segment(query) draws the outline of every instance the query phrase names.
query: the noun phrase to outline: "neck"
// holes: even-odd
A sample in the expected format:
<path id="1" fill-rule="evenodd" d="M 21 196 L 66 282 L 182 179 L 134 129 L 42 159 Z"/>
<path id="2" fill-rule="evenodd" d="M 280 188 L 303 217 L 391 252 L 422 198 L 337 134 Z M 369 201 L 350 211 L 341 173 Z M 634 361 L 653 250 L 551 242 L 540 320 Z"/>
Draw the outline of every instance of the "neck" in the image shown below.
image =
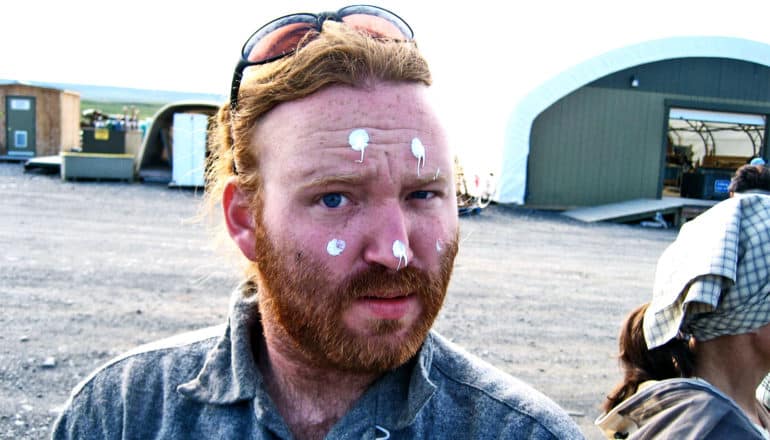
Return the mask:
<path id="1" fill-rule="evenodd" d="M 763 364 L 760 357 L 756 355 L 755 348 L 752 343 L 753 334 L 748 334 L 724 336 L 705 342 L 699 342 L 697 346 L 695 375 L 704 379 L 734 400 L 747 416 L 758 425 L 762 424 L 757 413 L 755 391 L 768 371 L 768 366 Z"/>
<path id="2" fill-rule="evenodd" d="M 379 375 L 375 373 L 352 373 L 325 366 L 319 366 L 298 349 L 279 325 L 268 319 L 263 319 L 264 338 L 258 349 L 258 366 L 264 378 L 267 391 L 287 425 L 297 439 L 323 439 L 335 423 L 339 421 Z"/>

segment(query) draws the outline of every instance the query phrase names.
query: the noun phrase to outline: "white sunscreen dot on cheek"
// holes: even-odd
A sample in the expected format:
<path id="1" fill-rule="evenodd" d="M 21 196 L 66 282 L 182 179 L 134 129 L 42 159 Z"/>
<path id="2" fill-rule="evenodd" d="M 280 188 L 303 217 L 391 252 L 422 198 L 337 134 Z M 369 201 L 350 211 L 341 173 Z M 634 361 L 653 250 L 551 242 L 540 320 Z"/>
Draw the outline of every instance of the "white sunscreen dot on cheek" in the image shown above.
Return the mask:
<path id="1" fill-rule="evenodd" d="M 369 136 L 366 130 L 362 129 L 354 129 L 349 135 L 349 141 L 350 145 L 353 150 L 361 152 L 361 159 L 355 162 L 363 163 L 365 150 L 368 145 L 369 140 Z"/>
<path id="2" fill-rule="evenodd" d="M 333 256 L 337 256 L 341 254 L 345 248 L 346 244 L 344 240 L 337 239 L 333 239 L 327 243 L 327 252 Z"/>
<path id="3" fill-rule="evenodd" d="M 395 240 L 393 243 L 392 249 L 394 257 L 399 259 L 397 270 L 400 269 L 402 260 L 405 268 L 408 264 L 406 252 L 406 247 L 404 243 L 399 240 Z"/>
<path id="4" fill-rule="evenodd" d="M 420 177 L 420 170 L 425 164 L 425 148 L 419 138 L 412 138 L 411 149 L 412 153 L 417 159 L 417 176 Z"/>

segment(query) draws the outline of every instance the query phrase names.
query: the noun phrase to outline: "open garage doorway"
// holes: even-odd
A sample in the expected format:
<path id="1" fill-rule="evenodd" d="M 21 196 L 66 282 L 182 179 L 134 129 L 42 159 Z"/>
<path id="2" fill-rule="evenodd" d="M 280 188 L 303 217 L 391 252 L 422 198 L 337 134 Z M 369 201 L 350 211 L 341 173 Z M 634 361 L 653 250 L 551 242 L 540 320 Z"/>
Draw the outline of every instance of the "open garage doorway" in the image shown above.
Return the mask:
<path id="1" fill-rule="evenodd" d="M 669 111 L 667 135 L 666 162 L 664 170 L 663 195 L 712 200 L 721 200 L 728 197 L 728 187 L 731 178 L 737 168 L 749 162 L 753 157 L 763 157 L 767 120 L 766 115 L 759 114 L 724 112 L 676 107 L 671 107 Z"/>

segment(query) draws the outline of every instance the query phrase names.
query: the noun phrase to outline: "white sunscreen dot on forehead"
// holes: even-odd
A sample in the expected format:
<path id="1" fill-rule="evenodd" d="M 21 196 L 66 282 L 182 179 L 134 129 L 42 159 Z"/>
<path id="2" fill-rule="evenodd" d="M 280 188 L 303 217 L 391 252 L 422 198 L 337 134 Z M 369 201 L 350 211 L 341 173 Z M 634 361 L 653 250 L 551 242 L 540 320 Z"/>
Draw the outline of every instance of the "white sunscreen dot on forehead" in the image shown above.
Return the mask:
<path id="1" fill-rule="evenodd" d="M 420 177 L 420 170 L 425 164 L 425 148 L 419 138 L 413 138 L 411 144 L 411 149 L 412 153 L 417 159 L 417 176 Z"/>
<path id="2" fill-rule="evenodd" d="M 354 129 L 349 135 L 349 141 L 350 145 L 353 150 L 361 152 L 361 159 L 355 162 L 362 163 L 364 159 L 364 153 L 369 141 L 369 135 L 365 129 Z"/>
<path id="3" fill-rule="evenodd" d="M 399 240 L 395 240 L 393 243 L 392 249 L 394 257 L 399 259 L 397 270 L 400 269 L 402 260 L 405 268 L 408 264 L 406 252 L 406 247 L 404 243 Z"/>
<path id="4" fill-rule="evenodd" d="M 331 256 L 337 256 L 341 254 L 345 248 L 346 244 L 345 241 L 338 239 L 333 239 L 327 243 L 327 251 Z"/>

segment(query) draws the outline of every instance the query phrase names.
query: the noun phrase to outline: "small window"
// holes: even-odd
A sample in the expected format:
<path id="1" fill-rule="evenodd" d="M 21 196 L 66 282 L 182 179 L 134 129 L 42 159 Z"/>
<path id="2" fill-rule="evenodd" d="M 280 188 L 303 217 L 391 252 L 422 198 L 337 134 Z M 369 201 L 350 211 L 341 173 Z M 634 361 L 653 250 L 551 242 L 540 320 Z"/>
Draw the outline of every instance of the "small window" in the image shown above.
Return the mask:
<path id="1" fill-rule="evenodd" d="M 11 110 L 20 111 L 29 111 L 31 108 L 31 99 L 20 99 L 16 98 L 10 100 L 10 106 Z"/>
<path id="2" fill-rule="evenodd" d="M 27 131 L 15 131 L 14 133 L 15 145 L 13 145 L 17 148 L 27 148 L 28 146 L 28 135 Z"/>

